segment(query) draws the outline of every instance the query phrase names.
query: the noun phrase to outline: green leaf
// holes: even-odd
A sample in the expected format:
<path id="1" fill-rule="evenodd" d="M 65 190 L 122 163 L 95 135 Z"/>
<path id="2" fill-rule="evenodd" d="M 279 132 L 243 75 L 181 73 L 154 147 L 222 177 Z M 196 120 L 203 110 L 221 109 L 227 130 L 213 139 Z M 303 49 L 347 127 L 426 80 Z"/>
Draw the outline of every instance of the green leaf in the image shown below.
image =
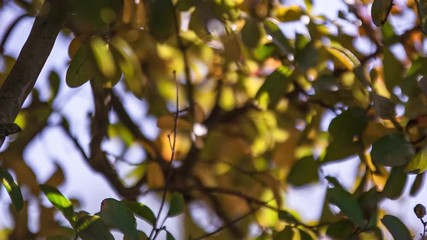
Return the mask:
<path id="1" fill-rule="evenodd" d="M 70 223 L 73 227 L 75 222 L 73 217 L 74 215 L 74 209 L 70 200 L 63 195 L 59 190 L 53 187 L 46 184 L 41 184 L 43 185 L 39 185 L 40 188 L 45 195 L 48 199 L 53 205 L 53 206 L 59 210 Z"/>
<path id="2" fill-rule="evenodd" d="M 276 46 L 272 43 L 266 43 L 268 44 L 264 44 L 255 49 L 253 53 L 256 60 L 261 62 L 265 60 L 273 54 L 276 50 Z"/>
<path id="3" fill-rule="evenodd" d="M 169 210 L 167 216 L 169 217 L 173 217 L 180 214 L 184 212 L 185 208 L 185 203 L 182 195 L 178 193 L 173 193 L 171 198 Z"/>
<path id="4" fill-rule="evenodd" d="M 78 87 L 82 85 L 95 76 L 96 72 L 96 66 L 93 59 L 90 48 L 87 44 L 82 44 L 77 51 L 71 61 L 66 74 L 66 82 L 69 87 L 73 88 Z"/>
<path id="5" fill-rule="evenodd" d="M 367 118 L 364 110 L 360 108 L 350 108 L 333 119 L 330 124 L 328 130 L 331 136 L 331 142 L 327 148 L 326 153 L 323 159 L 323 162 L 338 160 L 348 157 L 359 152 L 361 148 L 360 145 L 360 138 L 363 132 L 368 124 Z"/>
<path id="6" fill-rule="evenodd" d="M 306 184 L 313 183 L 318 181 L 318 164 L 311 156 L 309 157 L 305 157 L 295 162 L 290 171 L 287 178 L 287 182 L 295 186 L 302 186 Z"/>
<path id="7" fill-rule="evenodd" d="M 376 164 L 395 167 L 396 166 L 402 166 L 409 162 L 412 158 L 414 154 L 414 150 L 412 146 L 409 141 L 407 141 L 404 135 L 400 133 L 393 133 L 384 136 L 380 138 L 380 139 L 373 143 L 371 153 L 372 161 Z"/>
<path id="8" fill-rule="evenodd" d="M 407 174 L 403 171 L 403 167 L 393 167 L 382 192 L 382 195 L 390 199 L 396 199 L 402 195 L 407 179 Z"/>
<path id="9" fill-rule="evenodd" d="M 164 42 L 175 33 L 175 12 L 173 4 L 171 0 L 149 0 L 149 29 L 151 34 L 160 42 Z"/>
<path id="10" fill-rule="evenodd" d="M 411 234 L 407 227 L 397 218 L 394 216 L 390 215 L 386 215 L 380 220 L 389 231 L 395 240 L 411 240 L 412 238 Z"/>
<path id="11" fill-rule="evenodd" d="M 251 49 L 256 48 L 259 44 L 261 37 L 261 32 L 259 22 L 252 18 L 247 18 L 244 26 L 241 31 L 242 41 L 245 46 Z"/>
<path id="12" fill-rule="evenodd" d="M 357 200 L 362 209 L 363 213 L 365 219 L 369 221 L 367 226 L 364 227 L 372 227 L 372 225 L 368 225 L 373 223 L 373 226 L 375 226 L 377 221 L 377 217 L 378 204 L 381 199 L 380 193 L 376 190 L 375 186 L 369 190 L 365 192 L 364 192 L 359 196 Z"/>
<path id="13" fill-rule="evenodd" d="M 294 50 L 289 42 L 289 40 L 285 37 L 283 33 L 279 27 L 276 23 L 276 22 L 271 19 L 268 19 L 264 21 L 264 26 L 266 33 L 272 37 L 273 41 L 279 48 L 284 54 L 290 54 L 294 53 Z"/>
<path id="14" fill-rule="evenodd" d="M 422 188 L 421 187 L 423 186 L 423 182 L 425 174 L 425 172 L 422 173 L 417 175 L 411 187 L 410 192 L 410 196 L 414 196 L 417 195 Z"/>
<path id="15" fill-rule="evenodd" d="M 289 239 L 293 239 L 294 233 L 293 229 L 291 228 L 293 227 L 286 226 L 285 229 L 278 233 L 279 234 L 274 235 L 273 240 L 280 240 Z"/>
<path id="16" fill-rule="evenodd" d="M 117 229 L 123 233 L 128 239 L 133 240 L 138 240 L 139 236 L 138 232 L 136 228 L 136 220 L 133 214 L 126 205 L 125 203 L 116 200 L 111 198 L 107 198 L 102 201 L 101 208 L 99 215 L 106 224 L 111 227 Z"/>
<path id="17" fill-rule="evenodd" d="M 420 19 L 421 25 L 421 29 L 426 35 L 427 33 L 427 1 L 425 0 L 418 0 L 420 1 L 416 1 L 418 5 L 418 15 Z"/>
<path id="18" fill-rule="evenodd" d="M 166 240 L 175 240 L 175 237 L 168 231 L 166 231 Z"/>
<path id="19" fill-rule="evenodd" d="M 57 72 L 52 70 L 51 72 L 50 70 L 48 81 L 49 79 L 50 90 L 50 94 L 49 98 L 50 104 L 56 96 L 59 90 L 60 82 L 60 77 Z"/>
<path id="20" fill-rule="evenodd" d="M 300 239 L 301 240 L 314 240 L 312 236 L 305 231 L 301 229 L 299 229 Z"/>
<path id="21" fill-rule="evenodd" d="M 371 14 L 373 21 L 376 26 L 383 26 L 386 21 L 391 10 L 393 3 L 393 1 L 391 0 L 374 0 L 371 10 Z"/>
<path id="22" fill-rule="evenodd" d="M 132 201 L 123 201 L 130 210 L 137 216 L 151 224 L 153 227 L 156 221 L 156 218 L 154 214 L 151 209 L 147 206 L 141 203 L 136 202 Z"/>
<path id="23" fill-rule="evenodd" d="M 255 97 L 259 100 L 262 100 L 263 97 L 267 96 L 269 101 L 268 102 L 268 108 L 274 108 L 285 93 L 289 91 L 292 85 L 292 80 L 289 78 L 293 71 L 292 69 L 282 66 L 278 68 L 265 79 L 264 83 L 258 91 Z"/>
<path id="24" fill-rule="evenodd" d="M 327 230 L 325 234 L 333 239 L 351 239 L 350 235 L 351 236 L 353 234 L 354 228 L 353 223 L 348 220 L 340 220 L 329 225 Z"/>
<path id="25" fill-rule="evenodd" d="M 417 153 L 416 154 L 412 160 L 406 165 L 405 170 L 406 172 L 419 174 L 425 172 L 427 169 L 427 147 L 424 147 Z"/>
<path id="26" fill-rule="evenodd" d="M 85 212 L 79 212 L 77 215 L 76 227 L 75 228 L 79 237 L 83 240 L 114 240 L 113 236 L 110 232 L 108 228 L 98 215 L 90 215 Z"/>
<path id="27" fill-rule="evenodd" d="M 327 197 L 330 202 L 335 205 L 341 210 L 343 214 L 347 216 L 351 222 L 353 222 L 356 226 L 361 227 L 365 226 L 366 222 L 364 218 L 362 208 L 354 197 L 347 191 L 340 187 L 335 187 L 327 189 Z"/>
<path id="28" fill-rule="evenodd" d="M 405 73 L 404 68 L 402 64 L 395 56 L 390 50 L 389 47 L 385 47 L 383 51 L 383 69 L 384 81 L 387 88 L 389 92 L 393 92 L 393 88 L 398 85 L 398 84 L 402 79 L 402 73 Z M 394 32 L 392 36 L 395 36 Z"/>
<path id="29" fill-rule="evenodd" d="M 2 184 L 5 188 L 8 193 L 15 210 L 20 211 L 23 207 L 24 202 L 23 199 L 21 191 L 19 187 L 7 170 L 1 167 L 0 168 L 0 180 Z"/>
<path id="30" fill-rule="evenodd" d="M 123 39 L 119 37 L 114 37 L 111 42 L 113 47 L 113 54 L 116 50 L 118 56 L 117 56 L 116 60 L 124 76 L 124 79 L 127 85 L 132 92 L 134 94 L 138 97 L 142 97 L 144 92 L 144 77 L 140 65 L 138 58 L 134 52 L 131 46 Z"/>

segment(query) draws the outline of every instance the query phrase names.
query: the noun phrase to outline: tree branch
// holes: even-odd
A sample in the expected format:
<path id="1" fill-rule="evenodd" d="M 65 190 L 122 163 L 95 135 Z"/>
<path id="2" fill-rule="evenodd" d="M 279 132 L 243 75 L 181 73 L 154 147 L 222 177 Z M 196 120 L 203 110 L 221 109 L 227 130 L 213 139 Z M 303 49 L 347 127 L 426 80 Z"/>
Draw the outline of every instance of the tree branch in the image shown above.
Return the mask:
<path id="1" fill-rule="evenodd" d="M 20 53 L 15 64 L 9 74 L 0 88 L 0 125 L 4 125 L 13 123 L 21 108 L 25 100 L 34 87 L 36 81 L 54 45 L 56 39 L 62 27 L 65 20 L 65 5 L 63 0 L 45 0 L 41 10 L 35 20 L 29 36 Z M 0 148 L 5 137 L 0 136 Z"/>

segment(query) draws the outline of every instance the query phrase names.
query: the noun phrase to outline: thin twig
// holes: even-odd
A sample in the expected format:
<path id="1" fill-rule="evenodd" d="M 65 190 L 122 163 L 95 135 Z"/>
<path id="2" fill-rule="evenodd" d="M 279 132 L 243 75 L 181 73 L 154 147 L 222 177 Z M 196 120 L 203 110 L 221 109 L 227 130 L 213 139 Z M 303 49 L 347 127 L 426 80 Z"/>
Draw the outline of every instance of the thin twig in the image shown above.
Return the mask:
<path id="1" fill-rule="evenodd" d="M 179 87 L 178 82 L 176 77 L 176 73 L 174 70 L 173 74 L 176 85 L 176 111 L 174 117 L 174 126 L 172 132 L 168 134 L 168 138 L 171 150 L 170 163 L 170 168 L 167 173 L 167 177 L 165 183 L 164 189 L 163 190 L 161 203 L 156 217 L 155 223 L 149 237 L 150 240 L 156 239 L 158 235 L 162 230 L 167 217 L 167 215 L 158 227 L 159 219 L 164 207 L 166 200 L 166 194 L 167 194 L 172 175 L 173 163 L 175 156 L 177 129 L 179 114 Z M 171 134 L 173 134 L 173 137 L 171 141 Z"/>
<path id="2" fill-rule="evenodd" d="M 5 32 L 3 38 L 0 43 L 0 54 L 3 54 L 4 52 L 4 47 L 6 43 L 10 36 L 10 35 L 16 26 L 20 21 L 26 17 L 30 17 L 31 15 L 27 13 L 25 13 L 15 19 L 9 26 Z"/>

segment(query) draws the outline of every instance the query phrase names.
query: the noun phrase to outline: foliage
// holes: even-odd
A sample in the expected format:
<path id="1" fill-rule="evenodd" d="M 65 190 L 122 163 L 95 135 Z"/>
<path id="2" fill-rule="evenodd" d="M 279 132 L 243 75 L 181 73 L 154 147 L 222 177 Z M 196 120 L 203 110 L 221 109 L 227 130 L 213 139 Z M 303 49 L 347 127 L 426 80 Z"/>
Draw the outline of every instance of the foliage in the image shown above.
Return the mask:
<path id="1" fill-rule="evenodd" d="M 369 0 L 341 1 L 345 8 L 335 17 L 317 14 L 311 0 L 300 1 L 297 5 L 273 0 L 119 0 L 27 1 L 0 1 L 0 8 L 13 4 L 25 10 L 5 32 L 0 47 L 0 124 L 0 147 L 7 136 L 22 130 L 1 152 L 0 180 L 10 196 L 13 212 L 14 228 L 7 233 L 11 239 L 76 239 L 114 239 L 111 230 L 122 232 L 124 239 L 155 239 L 164 231 L 167 239 L 175 239 L 165 225 L 167 219 L 183 214 L 183 233 L 186 239 L 316 239 L 324 235 L 337 239 L 383 239 L 386 230 L 396 239 L 410 239 L 414 236 L 400 219 L 384 212 L 379 203 L 386 199 L 399 199 L 407 182 L 411 185 L 410 195 L 416 195 L 421 188 L 426 169 L 427 133 L 427 64 L 423 32 L 427 32 L 427 1 L 408 0 L 405 4 L 389 0 Z M 87 213 L 58 190 L 66 179 L 59 163 L 55 173 L 45 182 L 41 183 L 23 154 L 39 136 L 53 127 L 62 129 L 62 138 L 72 143 L 89 168 L 102 175 L 122 199 L 107 198 L 101 203 L 99 213 Z M 33 88 L 34 83 L 20 75 L 19 67 L 36 80 L 40 63 L 32 65 L 25 51 L 16 59 L 4 52 L 9 35 L 21 19 L 35 15 L 44 25 L 36 21 L 32 32 L 42 29 L 51 44 L 60 30 L 71 39 L 68 50 L 70 61 L 64 79 L 52 70 L 44 89 Z M 284 207 L 285 191 L 292 187 L 305 187 L 314 184 L 325 186 L 325 198 L 313 200 L 324 202 L 321 216 L 314 222 L 303 222 L 298 213 Z M 56 103 L 61 99 L 60 91 L 70 92 L 72 88 L 90 88 L 92 95 L 86 99 L 93 107 L 85 137 L 74 131 L 77 122 L 68 120 Z M 325 174 L 325 166 L 342 162 L 355 157 L 359 164 L 354 170 L 357 176 L 352 186 L 343 186 L 342 180 Z M 157 120 L 158 134 L 149 138 L 140 120 L 133 118 L 125 99 L 132 97 L 147 106 L 146 115 Z M 42 48 L 44 39 L 31 34 L 26 45 L 43 64 L 50 51 L 48 44 Z M 34 232 L 28 229 L 28 201 L 36 202 L 40 213 L 40 228 Z M 195 203 L 202 203 L 207 214 L 215 220 L 209 229 L 199 223 L 191 207 Z M 137 199 L 150 191 L 161 198 L 158 212 Z M 123 153 L 115 157 L 104 144 L 114 139 Z M 417 205 L 414 211 L 423 224 L 422 239 L 425 234 L 425 207 Z M 144 159 L 127 159 L 132 148 L 144 151 Z M 151 229 L 138 229 L 136 218 L 144 220 Z M 129 174 L 121 174 L 119 162 L 128 165 Z M 408 16 L 419 16 L 405 21 L 407 27 L 402 29 L 398 23 Z M 15 116 L 25 98 L 29 94 L 28 104 Z M 68 222 L 57 221 L 57 210 Z M 417 174 L 415 181 L 409 183 L 408 175 Z M 331 118 L 329 126 L 326 130 L 321 125 Z M 59 161 L 76 161 L 65 156 Z M 41 196 L 45 196 L 52 205 L 47 205 Z M 255 234 L 249 230 L 255 226 L 258 230 Z M 90 141 L 87 146 L 82 142 L 89 137 Z M 60 120 L 53 126 L 53 118 Z M 11 84 L 17 78 L 23 80 Z"/>

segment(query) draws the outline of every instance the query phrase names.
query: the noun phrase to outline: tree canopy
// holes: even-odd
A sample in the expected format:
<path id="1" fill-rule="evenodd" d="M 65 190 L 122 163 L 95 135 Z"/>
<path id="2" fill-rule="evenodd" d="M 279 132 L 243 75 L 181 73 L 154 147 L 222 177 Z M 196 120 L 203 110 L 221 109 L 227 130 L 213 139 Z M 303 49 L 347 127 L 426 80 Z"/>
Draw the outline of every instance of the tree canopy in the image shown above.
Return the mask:
<path id="1" fill-rule="evenodd" d="M 164 224 L 168 219 L 182 214 L 182 233 L 185 239 L 318 239 L 325 236 L 335 239 L 384 239 L 390 235 L 395 239 L 426 239 L 425 207 L 421 203 L 408 209 L 421 221 L 420 228 L 410 231 L 403 219 L 386 212 L 380 205 L 385 199 L 396 200 L 404 194 L 417 195 L 422 188 L 427 167 L 427 64 L 425 41 L 427 30 L 427 1 L 359 0 L 340 2 L 344 7 L 333 17 L 317 12 L 313 1 L 239 0 L 0 0 L 0 9 L 14 5 L 24 12 L 2 30 L 0 46 L 0 148 L 0 179 L 4 190 L 9 194 L 14 227 L 0 233 L 11 239 L 114 239 L 112 230 L 122 233 L 125 239 L 159 239 L 163 233 L 166 239 L 176 239 Z M 121 198 L 108 198 L 99 203 L 99 212 L 88 212 L 79 207 L 78 200 L 60 193 L 62 184 L 67 181 L 60 162 L 80 160 L 66 158 L 58 159 L 57 169 L 47 181 L 41 182 L 23 153 L 45 132 L 53 128 L 60 129 L 62 133 L 57 142 L 70 142 L 88 168 L 102 177 Z M 326 195 L 320 199 L 308 198 L 306 203 L 321 202 L 320 217 L 315 221 L 305 222 L 297 212 L 284 206 L 288 188 L 303 188 L 313 185 L 324 186 Z M 68 49 L 69 63 L 64 75 L 52 70 L 42 89 L 34 86 L 59 34 L 71 39 Z M 85 133 L 75 132 L 76 126 L 82 123 L 68 117 L 56 102 L 74 89 L 87 87 L 91 90 L 85 101 L 93 107 L 90 113 L 75 111 L 86 122 Z M 27 40 L 17 58 L 6 54 L 9 37 L 21 20 L 30 17 L 35 19 Z M 356 158 L 358 165 L 352 171 L 357 175 L 351 186 L 343 185 L 343 180 L 326 172 L 324 167 Z M 37 204 L 39 226 L 37 230 L 31 227 L 29 201 Z M 149 193 L 158 195 L 160 209 L 154 209 L 140 198 Z M 137 101 L 144 115 L 136 119 L 126 101 L 130 98 Z M 108 147 L 112 140 L 120 151 L 117 155 Z M 142 229 L 135 219 L 142 219 L 150 227 Z M 199 211 L 210 224 L 201 224 Z M 155 119 L 155 127 L 142 119 Z M 71 173 L 79 175 L 78 168 Z"/>

